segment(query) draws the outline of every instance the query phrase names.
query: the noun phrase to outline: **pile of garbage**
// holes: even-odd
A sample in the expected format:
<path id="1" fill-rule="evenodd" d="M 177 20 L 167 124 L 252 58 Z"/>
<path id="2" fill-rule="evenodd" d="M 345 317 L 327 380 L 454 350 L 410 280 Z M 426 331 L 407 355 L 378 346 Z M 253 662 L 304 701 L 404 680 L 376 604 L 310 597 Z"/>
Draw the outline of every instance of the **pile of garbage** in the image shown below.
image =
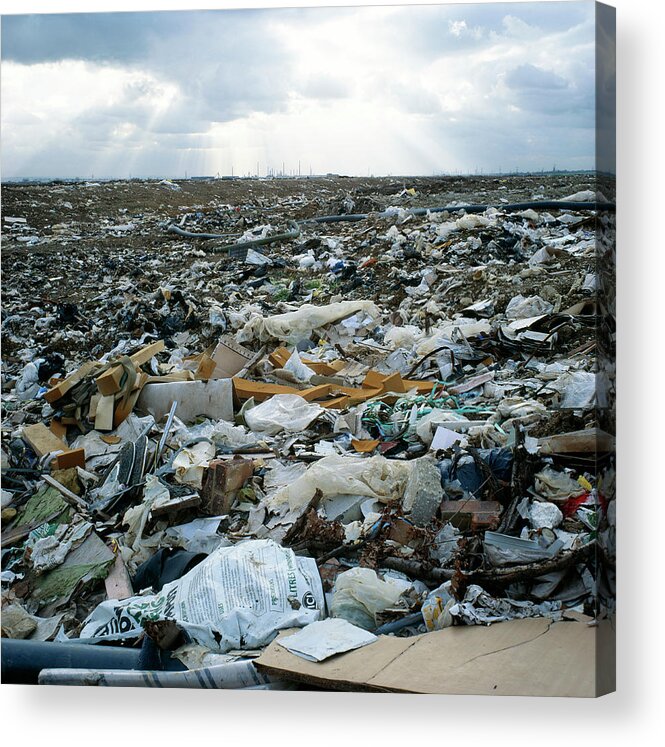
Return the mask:
<path id="1" fill-rule="evenodd" d="M 425 180 L 396 191 L 333 190 L 316 183 L 267 204 L 259 189 L 240 206 L 222 205 L 217 194 L 205 205 L 187 205 L 179 220 L 165 214 L 172 204 L 100 226 L 73 222 L 36 229 L 23 216 L 4 218 L 2 494 L 2 663 L 16 680 L 64 684 L 146 684 L 146 670 L 159 686 L 277 688 L 299 686 L 253 663 L 271 644 L 311 662 L 376 645 L 384 636 L 411 637 L 460 626 L 486 626 L 527 618 L 597 621 L 614 611 L 615 547 L 613 368 L 612 290 L 603 269 L 604 236 L 614 229 L 607 198 L 589 190 L 546 196 L 548 186 L 528 187 L 529 207 L 505 202 L 509 179 L 486 184 L 487 205 L 449 205 Z M 93 202 L 114 185 L 62 185 L 49 199 L 85 192 Z M 187 183 L 148 183 L 171 201 L 186 200 Z M 79 288 L 56 295 L 56 289 L 79 262 Z"/>

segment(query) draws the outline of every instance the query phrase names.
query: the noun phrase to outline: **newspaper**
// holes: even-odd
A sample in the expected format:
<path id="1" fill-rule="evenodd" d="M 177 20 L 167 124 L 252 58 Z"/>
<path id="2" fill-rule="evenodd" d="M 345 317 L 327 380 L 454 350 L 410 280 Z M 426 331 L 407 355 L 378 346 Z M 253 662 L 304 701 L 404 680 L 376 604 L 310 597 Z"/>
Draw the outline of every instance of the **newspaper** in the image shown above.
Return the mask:
<path id="1" fill-rule="evenodd" d="M 173 620 L 195 642 L 221 653 L 234 649 L 253 649 L 267 645 L 280 629 L 304 626 L 323 617 L 325 603 L 321 581 L 315 561 L 310 558 L 296 557 L 292 550 L 283 547 L 270 540 L 251 540 L 229 547 L 221 547 L 180 579 L 164 586 L 158 594 L 132 597 L 122 601 L 108 600 L 100 604 L 86 620 L 80 634 L 81 639 L 110 640 L 134 638 L 142 633 L 142 625 L 149 621 Z"/>

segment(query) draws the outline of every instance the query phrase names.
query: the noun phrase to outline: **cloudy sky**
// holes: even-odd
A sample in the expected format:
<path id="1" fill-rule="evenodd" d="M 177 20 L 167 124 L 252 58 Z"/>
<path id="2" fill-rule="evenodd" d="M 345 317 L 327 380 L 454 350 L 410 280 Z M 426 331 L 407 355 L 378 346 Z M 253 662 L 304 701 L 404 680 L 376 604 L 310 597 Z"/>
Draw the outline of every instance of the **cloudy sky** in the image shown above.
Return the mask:
<path id="1" fill-rule="evenodd" d="M 586 1 L 417 6 L 31 15 L 3 15 L 1 40 L 2 178 L 27 176 L 98 177 L 213 175 L 277 172 L 318 173 L 431 175 L 435 173 L 594 167 L 594 6 Z"/>

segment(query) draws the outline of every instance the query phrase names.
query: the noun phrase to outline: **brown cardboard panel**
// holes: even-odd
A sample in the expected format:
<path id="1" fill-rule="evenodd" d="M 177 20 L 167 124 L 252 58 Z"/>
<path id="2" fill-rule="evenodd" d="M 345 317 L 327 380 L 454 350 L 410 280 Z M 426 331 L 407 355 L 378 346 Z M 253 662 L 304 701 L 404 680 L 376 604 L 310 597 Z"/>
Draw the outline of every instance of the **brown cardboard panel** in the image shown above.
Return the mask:
<path id="1" fill-rule="evenodd" d="M 459 626 L 410 638 L 381 637 L 376 643 L 319 663 L 304 661 L 273 642 L 256 662 L 260 669 L 327 688 L 419 693 L 517 695 L 591 697 L 596 695 L 596 628 L 577 621 L 552 622 L 541 617 L 500 623 L 489 626 Z"/>

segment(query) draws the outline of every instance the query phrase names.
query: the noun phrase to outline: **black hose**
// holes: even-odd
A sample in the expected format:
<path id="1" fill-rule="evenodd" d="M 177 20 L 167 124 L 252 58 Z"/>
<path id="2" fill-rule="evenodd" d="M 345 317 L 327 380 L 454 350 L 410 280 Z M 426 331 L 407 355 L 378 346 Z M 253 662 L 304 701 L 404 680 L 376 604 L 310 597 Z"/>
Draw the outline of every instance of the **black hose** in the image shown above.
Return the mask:
<path id="1" fill-rule="evenodd" d="M 53 642 L 1 638 L 1 676 L 3 684 L 37 684 L 40 671 L 44 669 L 145 670 L 167 670 L 178 671 L 185 668 L 180 661 L 157 649 L 153 641 L 146 636 L 141 648 L 136 648 L 73 642 Z"/>
<path id="2" fill-rule="evenodd" d="M 240 243 L 209 247 L 207 250 L 214 253 L 228 252 L 235 255 L 245 252 L 250 248 L 256 247 L 297 238 L 300 234 L 300 227 L 296 222 L 291 222 L 290 226 L 292 230 L 281 234 L 277 234 Z M 219 234 L 197 233 L 185 231 L 174 224 L 170 224 L 167 231 L 189 238 L 206 239 L 227 238 L 235 234 Z"/>
<path id="3" fill-rule="evenodd" d="M 228 238 L 241 235 L 242 234 L 224 234 L 202 233 L 187 231 L 174 224 L 170 224 L 167 229 L 169 232 L 174 233 L 187 238 L 208 239 Z"/>
<path id="4" fill-rule="evenodd" d="M 423 624 L 424 620 L 421 612 L 417 612 L 406 616 L 400 619 L 383 625 L 377 628 L 374 632 L 377 636 L 383 634 L 385 635 L 396 632 L 412 625 L 416 625 Z"/>
<path id="5" fill-rule="evenodd" d="M 39 673 L 42 669 L 53 668 L 132 669 L 139 669 L 139 659 L 142 649 L 113 646 L 102 646 L 79 643 L 50 642 L 1 638 L 1 675 L 3 684 L 37 684 Z"/>

